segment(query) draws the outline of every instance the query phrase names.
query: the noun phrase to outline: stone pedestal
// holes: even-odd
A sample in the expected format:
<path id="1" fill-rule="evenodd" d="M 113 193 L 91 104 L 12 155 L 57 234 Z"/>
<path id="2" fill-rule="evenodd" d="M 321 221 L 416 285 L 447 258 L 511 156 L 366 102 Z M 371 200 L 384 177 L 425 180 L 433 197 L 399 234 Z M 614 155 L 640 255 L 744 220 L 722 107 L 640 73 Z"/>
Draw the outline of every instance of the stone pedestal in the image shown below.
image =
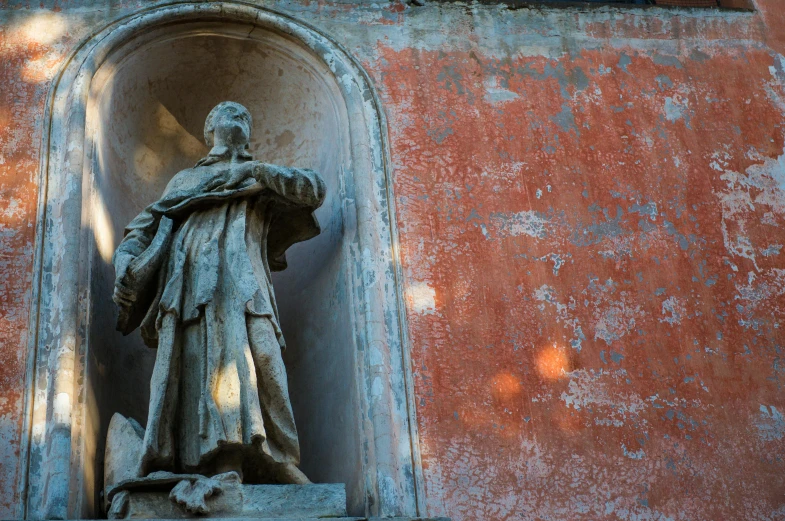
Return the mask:
<path id="1" fill-rule="evenodd" d="M 199 517 L 220 518 L 293 518 L 300 519 L 339 518 L 347 516 L 345 484 L 269 485 L 243 484 L 237 472 L 229 472 L 209 477 L 198 474 L 180 474 L 160 470 L 141 477 L 140 461 L 144 430 L 138 423 L 115 413 L 110 424 L 105 455 L 105 507 L 109 519 L 178 519 Z"/>
<path id="2" fill-rule="evenodd" d="M 120 492 L 114 496 L 110 517 L 117 519 L 181 519 L 198 517 L 203 518 L 307 519 L 341 518 L 346 516 L 346 501 L 345 486 L 340 484 L 280 485 L 245 485 L 235 482 L 223 482 L 206 498 L 204 482 L 196 481 L 186 490 L 177 490 L 180 484 L 171 490 L 128 490 Z M 196 507 L 201 501 L 201 508 Z"/>

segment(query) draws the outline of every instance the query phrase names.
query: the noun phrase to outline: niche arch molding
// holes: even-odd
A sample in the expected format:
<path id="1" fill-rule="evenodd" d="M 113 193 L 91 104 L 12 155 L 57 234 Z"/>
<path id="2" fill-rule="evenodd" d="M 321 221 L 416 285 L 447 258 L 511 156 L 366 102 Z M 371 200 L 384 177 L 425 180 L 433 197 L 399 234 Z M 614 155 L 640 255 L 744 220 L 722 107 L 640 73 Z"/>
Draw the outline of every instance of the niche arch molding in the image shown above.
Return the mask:
<path id="1" fill-rule="evenodd" d="M 116 64 L 148 44 L 185 28 L 198 28 L 203 34 L 235 36 L 237 27 L 248 28 L 247 39 L 255 35 L 273 35 L 321 62 L 344 105 L 348 161 L 339 169 L 341 218 L 348 295 L 355 361 L 354 382 L 341 383 L 357 387 L 360 495 L 351 514 L 387 516 L 425 516 L 419 453 L 400 279 L 385 120 L 380 101 L 366 72 L 339 43 L 310 25 L 280 12 L 240 2 L 189 2 L 155 6 L 114 21 L 81 43 L 59 72 L 48 98 L 42 154 L 34 287 L 28 378 L 26 468 L 21 478 L 19 517 L 38 519 L 95 517 L 97 510 L 97 452 L 95 411 L 88 406 L 91 402 L 90 373 L 93 285 L 96 274 L 89 266 L 96 249 L 94 205 L 95 127 L 98 123 L 95 81 L 110 60 Z"/>

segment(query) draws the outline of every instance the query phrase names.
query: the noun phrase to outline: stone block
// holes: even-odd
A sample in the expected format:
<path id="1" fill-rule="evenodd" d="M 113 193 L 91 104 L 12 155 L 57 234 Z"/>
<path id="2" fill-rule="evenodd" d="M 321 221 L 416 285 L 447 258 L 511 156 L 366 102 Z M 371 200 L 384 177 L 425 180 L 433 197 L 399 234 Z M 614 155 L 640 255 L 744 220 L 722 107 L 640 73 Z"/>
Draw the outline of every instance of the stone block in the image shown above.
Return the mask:
<path id="1" fill-rule="evenodd" d="M 275 485 L 247 485 L 227 483 L 220 493 L 206 499 L 207 510 L 201 518 L 272 519 L 306 519 L 341 518 L 346 516 L 346 503 L 345 484 Z M 150 491 L 134 491 L 128 495 L 127 504 L 123 510 L 123 519 L 180 519 L 197 517 L 182 505 L 170 499 L 170 491 L 152 490 Z"/>
<path id="2" fill-rule="evenodd" d="M 108 495 L 116 485 L 121 482 L 135 479 L 140 475 L 141 471 L 139 462 L 143 444 L 144 430 L 135 420 L 126 417 L 116 412 L 111 419 L 108 431 L 105 452 L 104 481 L 104 488 Z"/>

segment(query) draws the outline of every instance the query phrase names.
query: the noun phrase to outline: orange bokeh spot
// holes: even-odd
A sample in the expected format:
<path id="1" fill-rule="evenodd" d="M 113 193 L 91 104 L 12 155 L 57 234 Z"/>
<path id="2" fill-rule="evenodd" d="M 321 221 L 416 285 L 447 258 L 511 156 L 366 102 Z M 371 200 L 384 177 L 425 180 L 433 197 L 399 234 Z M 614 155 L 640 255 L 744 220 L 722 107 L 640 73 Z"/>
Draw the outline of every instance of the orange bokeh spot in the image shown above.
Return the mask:
<path id="1" fill-rule="evenodd" d="M 540 375 L 547 379 L 556 379 L 561 377 L 564 373 L 569 371 L 569 359 L 564 350 L 555 345 L 542 349 L 537 356 L 536 363 L 537 369 Z"/>
<path id="2" fill-rule="evenodd" d="M 517 378 L 511 374 L 507 373 L 499 373 L 494 378 L 492 382 L 492 394 L 494 398 L 501 400 L 508 400 L 517 397 L 521 392 L 521 384 Z"/>

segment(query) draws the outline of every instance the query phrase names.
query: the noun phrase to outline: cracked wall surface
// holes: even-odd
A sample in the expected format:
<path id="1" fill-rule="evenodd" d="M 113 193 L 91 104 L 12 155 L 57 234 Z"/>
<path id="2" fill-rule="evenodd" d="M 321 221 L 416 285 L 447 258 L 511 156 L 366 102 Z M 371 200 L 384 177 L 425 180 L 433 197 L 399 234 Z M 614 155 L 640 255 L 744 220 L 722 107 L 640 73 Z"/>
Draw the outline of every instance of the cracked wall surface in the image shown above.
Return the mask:
<path id="1" fill-rule="evenodd" d="M 556 9 L 430 3 L 420 8 L 397 2 L 260 2 L 311 23 L 343 44 L 367 70 L 380 95 L 386 112 L 417 415 L 428 514 L 450 516 L 457 521 L 591 519 L 627 520 L 785 519 L 785 366 L 782 324 L 785 293 L 785 15 L 780 0 L 757 0 L 755 13 L 599 7 Z M 46 95 L 58 70 L 83 38 L 107 23 L 158 2 L 6 2 L 0 12 L 0 316 L 2 361 L 0 372 L 0 518 L 19 517 L 29 340 L 40 160 Z"/>

